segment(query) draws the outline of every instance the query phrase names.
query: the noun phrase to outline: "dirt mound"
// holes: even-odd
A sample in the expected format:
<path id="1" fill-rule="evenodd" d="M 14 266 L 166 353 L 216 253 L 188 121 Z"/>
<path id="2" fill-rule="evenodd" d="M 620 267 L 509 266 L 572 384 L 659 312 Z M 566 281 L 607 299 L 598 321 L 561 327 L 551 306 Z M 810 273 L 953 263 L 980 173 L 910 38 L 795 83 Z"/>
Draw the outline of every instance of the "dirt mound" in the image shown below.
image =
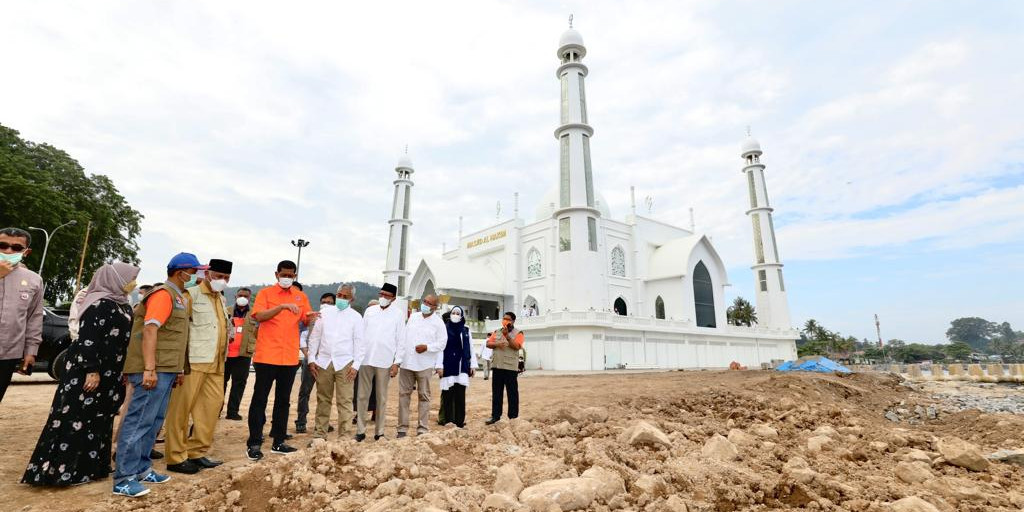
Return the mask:
<path id="1" fill-rule="evenodd" d="M 1024 506 L 1024 467 L 995 462 L 979 472 L 949 463 L 939 452 L 942 438 L 960 438 L 957 448 L 986 454 L 1020 441 L 1021 418 L 961 412 L 911 426 L 885 420 L 884 411 L 893 404 L 927 401 L 888 375 L 783 374 L 750 372 L 680 372 L 635 376 L 635 386 L 607 386 L 600 376 L 577 377 L 594 385 L 579 387 L 564 377 L 548 378 L 554 388 L 574 387 L 573 393 L 560 393 L 528 418 L 468 429 L 444 429 L 413 438 L 375 442 L 319 442 L 297 453 L 218 473 L 212 472 L 184 493 L 156 493 L 136 502 L 109 498 L 87 510 L 159 509 L 172 511 L 311 510 L 340 511 L 486 510 L 594 510 L 709 511 L 805 509 L 812 510 L 884 511 L 900 499 L 916 496 L 940 510 L 1018 510 Z"/>

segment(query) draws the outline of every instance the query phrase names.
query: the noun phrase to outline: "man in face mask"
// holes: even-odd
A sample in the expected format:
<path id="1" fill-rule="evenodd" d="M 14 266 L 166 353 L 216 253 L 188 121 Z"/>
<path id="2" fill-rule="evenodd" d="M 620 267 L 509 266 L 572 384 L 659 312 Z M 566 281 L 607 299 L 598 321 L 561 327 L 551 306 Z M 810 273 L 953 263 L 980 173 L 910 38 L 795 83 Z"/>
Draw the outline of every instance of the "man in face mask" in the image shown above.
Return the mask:
<path id="1" fill-rule="evenodd" d="M 252 353 L 246 342 L 246 322 L 256 322 L 251 319 L 250 309 L 251 289 L 243 287 L 236 291 L 234 305 L 229 307 L 231 320 L 231 339 L 229 344 L 225 368 L 224 390 L 226 393 L 229 381 L 231 390 L 227 402 L 227 409 L 226 420 L 243 420 L 238 412 L 249 374 Z M 252 326 L 248 331 L 252 332 Z"/>
<path id="2" fill-rule="evenodd" d="M 300 351 L 299 330 L 300 323 L 307 323 L 317 314 L 311 309 L 307 296 L 292 286 L 297 276 L 297 267 L 294 262 L 286 260 L 279 263 L 275 275 L 278 284 L 260 290 L 254 302 L 254 317 L 260 322 L 253 361 L 256 372 L 256 381 L 248 414 L 249 436 L 247 440 L 247 457 L 251 460 L 258 460 L 262 458 L 263 429 L 266 422 L 266 408 L 271 388 L 275 389 L 271 435 L 273 441 L 271 453 L 284 454 L 295 452 L 295 448 L 285 444 L 287 430 L 291 391 L 298 368 Z"/>
<path id="3" fill-rule="evenodd" d="M 30 245 L 31 235 L 26 231 L 16 228 L 5 228 L 0 231 L 0 317 L 3 321 L 0 325 L 0 400 L 1 402 L 15 371 L 22 374 L 29 374 L 42 339 L 43 309 L 43 290 L 41 277 L 24 266 L 22 259 L 31 253 Z"/>
<path id="4" fill-rule="evenodd" d="M 117 455 L 113 494 L 131 497 L 139 497 L 150 492 L 143 484 L 166 483 L 171 477 L 153 471 L 150 453 L 164 420 L 172 388 L 182 384 L 188 366 L 187 351 L 189 343 L 192 299 L 186 288 L 198 282 L 198 271 L 206 269 L 192 253 L 180 253 L 171 259 L 167 267 L 167 281 L 154 288 L 135 309 L 131 336 L 127 350 L 123 373 L 133 388 L 132 396 L 118 439 Z"/>
<path id="5" fill-rule="evenodd" d="M 396 357 L 395 364 L 399 366 L 399 408 L 397 437 L 401 438 L 407 435 L 409 421 L 411 394 L 414 388 L 417 389 L 419 402 L 417 433 L 422 434 L 429 430 L 428 425 L 431 395 L 430 381 L 434 370 L 438 354 L 446 346 L 448 334 L 440 315 L 435 313 L 438 307 L 438 298 L 434 295 L 427 295 L 422 300 L 419 312 L 412 313 L 406 325 L 404 342 Z"/>
<path id="6" fill-rule="evenodd" d="M 397 354 L 403 348 L 406 314 L 404 306 L 394 306 L 397 287 L 390 283 L 385 283 L 380 290 L 377 304 L 368 306 L 364 314 L 366 351 L 366 356 L 359 369 L 356 388 L 357 396 L 357 418 L 356 441 L 363 441 L 365 437 L 367 416 L 374 398 L 373 409 L 375 413 L 371 419 L 375 424 L 374 440 L 384 438 L 389 381 L 398 374 L 399 366 L 396 362 Z"/>
<path id="7" fill-rule="evenodd" d="M 315 378 L 309 368 L 308 346 L 307 345 L 308 337 L 317 320 L 311 319 L 312 325 L 307 325 L 300 333 L 300 350 L 301 354 L 300 363 L 301 372 L 300 387 L 298 395 L 297 414 L 295 425 L 295 432 L 300 433 L 307 433 L 307 419 L 309 412 L 309 399 L 316 382 Z M 328 292 L 323 294 L 320 298 L 320 305 L 319 309 L 321 313 L 335 306 L 336 294 Z M 333 426 L 328 428 L 333 430 Z"/>
<path id="8" fill-rule="evenodd" d="M 363 317 L 351 306 L 355 300 L 353 285 L 346 284 L 339 287 L 334 308 L 321 309 L 321 315 L 314 325 L 309 336 L 308 357 L 309 370 L 316 381 L 317 401 L 314 436 L 323 439 L 327 437 L 332 404 L 336 400 L 339 418 L 338 431 L 339 438 L 346 438 L 351 428 L 353 384 L 365 354 Z"/>
<path id="9" fill-rule="evenodd" d="M 184 378 L 183 383 L 172 392 L 166 420 L 166 461 L 168 470 L 192 475 L 203 469 L 219 466 L 222 462 L 205 456 L 212 444 L 213 435 L 223 402 L 224 372 L 228 338 L 231 331 L 222 293 L 227 288 L 233 264 L 223 259 L 211 259 L 203 279 L 198 285 L 187 290 L 192 302 L 192 313 L 189 328 L 189 343 L 188 356 L 190 371 Z M 189 430 L 190 418 L 192 426 Z"/>

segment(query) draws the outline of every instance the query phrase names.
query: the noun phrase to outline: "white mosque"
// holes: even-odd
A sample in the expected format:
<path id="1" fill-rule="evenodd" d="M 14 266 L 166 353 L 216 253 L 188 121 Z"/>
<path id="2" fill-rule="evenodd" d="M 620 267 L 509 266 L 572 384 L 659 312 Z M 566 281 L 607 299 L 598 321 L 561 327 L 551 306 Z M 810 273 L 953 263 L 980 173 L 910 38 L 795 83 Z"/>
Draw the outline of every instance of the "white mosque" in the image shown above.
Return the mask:
<path id="1" fill-rule="evenodd" d="M 447 296 L 449 304 L 463 306 L 479 335 L 497 328 L 501 312 L 533 307 L 537 316 L 520 316 L 515 324 L 527 335 L 528 367 L 556 370 L 593 370 L 629 368 L 721 368 L 735 361 L 754 368 L 777 359 L 795 359 L 797 333 L 792 327 L 765 180 L 759 143 L 749 136 L 739 151 L 748 185 L 753 239 L 758 326 L 730 326 L 726 320 L 725 286 L 730 286 L 725 265 L 706 234 L 637 215 L 634 196 L 630 213 L 620 220 L 613 217 L 600 193 L 595 192 L 589 143 L 594 131 L 588 123 L 584 81 L 589 71 L 582 61 L 587 51 L 580 33 L 571 28 L 561 35 L 557 52 L 561 99 L 560 123 L 554 133 L 560 151 L 558 184 L 541 200 L 532 219 L 521 219 L 516 205 L 516 217 L 473 233 L 459 233 L 458 247 L 424 259 L 413 268 L 406 267 L 413 165 L 406 154 L 397 165 L 385 280 L 399 286 L 399 295 L 417 299 L 427 292 Z"/>

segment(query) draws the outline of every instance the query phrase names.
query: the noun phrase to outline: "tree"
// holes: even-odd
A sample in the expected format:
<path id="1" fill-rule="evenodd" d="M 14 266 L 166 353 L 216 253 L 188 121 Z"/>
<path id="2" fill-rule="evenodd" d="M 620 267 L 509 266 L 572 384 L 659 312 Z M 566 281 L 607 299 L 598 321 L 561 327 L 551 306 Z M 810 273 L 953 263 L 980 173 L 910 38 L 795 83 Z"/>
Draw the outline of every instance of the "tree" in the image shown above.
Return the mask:
<path id="1" fill-rule="evenodd" d="M 951 322 L 951 326 L 946 332 L 947 338 L 951 341 L 961 341 L 967 343 L 976 351 L 983 351 L 988 349 L 997 328 L 997 324 L 978 317 L 966 317 L 956 319 Z"/>
<path id="2" fill-rule="evenodd" d="M 941 346 L 948 359 L 959 361 L 963 361 L 968 359 L 973 350 L 971 346 L 964 342 L 957 341 L 946 345 Z"/>
<path id="3" fill-rule="evenodd" d="M 736 326 L 744 325 L 749 327 L 757 323 L 757 317 L 755 309 L 751 303 L 741 297 L 736 297 L 732 305 L 727 310 L 727 315 L 728 323 Z"/>
<path id="4" fill-rule="evenodd" d="M 14 226 L 24 229 L 33 226 L 50 230 L 70 220 L 76 220 L 77 224 L 61 229 L 51 239 L 43 272 L 46 299 L 52 303 L 71 295 L 79 263 L 79 257 L 88 221 L 92 223 L 82 282 L 87 283 L 92 271 L 111 259 L 138 263 L 137 239 L 141 230 L 142 215 L 130 206 L 108 177 L 100 175 L 87 175 L 81 165 L 64 151 L 44 143 L 36 143 L 22 139 L 17 131 L 0 124 L 0 196 L 5 201 L 0 211 L 0 227 Z M 33 251 L 25 261 L 28 268 L 38 271 L 45 241 L 40 232 L 31 230 Z"/>
<path id="5" fill-rule="evenodd" d="M 1003 359 L 1009 357 L 1013 359 L 1017 358 L 1018 347 L 1021 342 L 1021 338 L 1020 333 L 1016 332 L 1008 322 L 1003 322 L 994 328 L 994 335 L 991 340 L 989 345 L 991 353 L 998 355 Z"/>

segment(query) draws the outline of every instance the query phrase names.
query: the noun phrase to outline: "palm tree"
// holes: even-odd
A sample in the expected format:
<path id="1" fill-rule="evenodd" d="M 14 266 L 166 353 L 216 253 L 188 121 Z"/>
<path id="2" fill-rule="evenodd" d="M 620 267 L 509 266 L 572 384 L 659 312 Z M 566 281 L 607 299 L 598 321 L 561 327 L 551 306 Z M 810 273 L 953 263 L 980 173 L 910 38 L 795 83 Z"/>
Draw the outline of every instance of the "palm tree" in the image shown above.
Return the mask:
<path id="1" fill-rule="evenodd" d="M 757 323 L 757 317 L 755 309 L 751 303 L 741 297 L 736 297 L 732 305 L 727 310 L 727 315 L 728 323 L 739 326 L 744 325 L 749 327 Z"/>

